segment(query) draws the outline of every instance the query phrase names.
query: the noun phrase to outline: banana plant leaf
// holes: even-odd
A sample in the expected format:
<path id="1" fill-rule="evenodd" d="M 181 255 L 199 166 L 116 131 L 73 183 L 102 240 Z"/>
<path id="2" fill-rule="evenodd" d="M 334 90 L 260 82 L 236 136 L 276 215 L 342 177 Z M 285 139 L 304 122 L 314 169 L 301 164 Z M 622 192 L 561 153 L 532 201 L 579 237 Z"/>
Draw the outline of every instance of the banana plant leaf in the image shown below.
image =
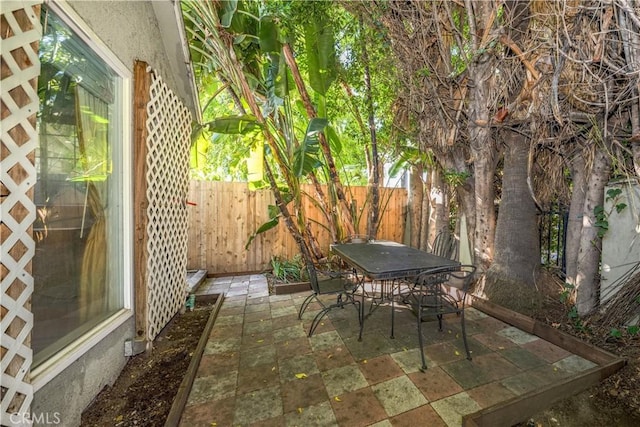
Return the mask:
<path id="1" fill-rule="evenodd" d="M 281 51 L 282 45 L 279 40 L 278 28 L 272 16 L 264 16 L 260 18 L 259 35 L 259 45 L 262 52 L 267 53 L 278 53 Z"/>
<path id="2" fill-rule="evenodd" d="M 251 234 L 245 246 L 245 250 L 247 250 L 252 242 L 258 235 L 276 227 L 279 223 L 279 219 L 282 215 L 278 207 L 274 205 L 268 205 L 268 210 L 269 220 L 262 224 L 255 232 Z M 282 193 L 285 203 L 289 203 L 292 199 L 292 195 L 286 191 Z"/>
<path id="3" fill-rule="evenodd" d="M 225 28 L 229 28 L 231 25 L 234 16 L 237 10 L 238 4 L 238 0 L 226 0 L 221 2 L 220 21 L 221 25 Z"/>
<path id="4" fill-rule="evenodd" d="M 333 127 L 329 125 L 327 125 L 324 132 L 329 142 L 330 148 L 333 155 L 338 156 L 342 151 L 342 143 L 338 135 Z"/>
<path id="5" fill-rule="evenodd" d="M 243 115 L 241 116 L 232 116 L 217 118 L 203 125 L 205 127 L 212 132 L 224 134 L 246 134 L 254 130 L 259 127 L 259 125 L 255 117 L 250 115 Z"/>
<path id="6" fill-rule="evenodd" d="M 294 151 L 293 158 L 292 169 L 295 176 L 300 177 L 305 176 L 313 170 L 321 165 L 321 163 L 317 156 L 319 149 L 319 134 L 327 127 L 328 121 L 326 118 L 313 118 L 309 123 L 303 140 L 299 147 Z"/>
<path id="7" fill-rule="evenodd" d="M 275 216 L 277 217 L 272 218 L 268 221 L 262 224 L 255 232 L 251 234 L 245 246 L 245 250 L 249 250 L 248 249 L 252 242 L 258 235 L 267 231 L 275 227 L 279 224 L 279 216 Z"/>
<path id="8" fill-rule="evenodd" d="M 336 63 L 334 34 L 330 24 L 322 19 L 310 23 L 305 26 L 305 44 L 308 60 L 308 66 L 309 82 L 311 87 L 320 94 L 325 95 L 336 77 Z"/>

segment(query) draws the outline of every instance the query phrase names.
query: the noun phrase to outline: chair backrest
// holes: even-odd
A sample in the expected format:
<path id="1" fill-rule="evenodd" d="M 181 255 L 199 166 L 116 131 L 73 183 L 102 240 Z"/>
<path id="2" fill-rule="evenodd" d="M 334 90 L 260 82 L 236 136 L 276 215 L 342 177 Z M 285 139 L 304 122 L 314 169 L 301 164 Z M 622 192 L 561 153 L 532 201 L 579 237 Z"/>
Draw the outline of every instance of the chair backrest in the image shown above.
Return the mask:
<path id="1" fill-rule="evenodd" d="M 370 239 L 371 238 L 367 235 L 361 234 L 353 234 L 343 239 L 341 243 L 345 244 L 352 243 L 368 243 Z"/>
<path id="2" fill-rule="evenodd" d="M 446 292 L 438 285 L 445 284 L 452 290 L 456 291 L 450 295 L 459 294 L 456 296 L 461 299 L 465 298 L 472 283 L 475 275 L 476 267 L 472 265 L 458 265 L 456 266 L 440 267 L 422 271 L 415 279 L 415 284 L 428 287 L 433 285 L 440 292 Z"/>
<path id="3" fill-rule="evenodd" d="M 439 267 L 430 269 L 423 271 L 415 277 L 414 282 L 415 284 L 424 286 L 428 286 L 440 284 L 447 282 L 452 272 L 456 270 L 459 266 L 448 266 L 444 267 Z"/>
<path id="4" fill-rule="evenodd" d="M 319 292 L 319 287 L 317 273 L 315 266 L 311 263 L 307 263 L 306 267 L 308 272 L 309 280 L 312 290 L 317 293 Z"/>
<path id="5" fill-rule="evenodd" d="M 422 284 L 441 283 L 453 281 L 457 282 L 454 286 L 460 289 L 468 289 L 473 280 L 476 269 L 474 265 L 459 265 L 439 267 L 434 268 L 423 271 L 415 278 L 415 283 Z"/>
<path id="6" fill-rule="evenodd" d="M 437 234 L 432 244 L 431 253 L 445 258 L 452 259 L 457 259 L 458 242 L 454 235 L 446 230 Z"/>
<path id="7" fill-rule="evenodd" d="M 455 288 L 461 291 L 466 295 L 468 291 L 470 286 L 473 282 L 475 276 L 476 268 L 474 265 L 459 265 L 456 270 L 451 272 L 447 283 L 450 287 Z"/>

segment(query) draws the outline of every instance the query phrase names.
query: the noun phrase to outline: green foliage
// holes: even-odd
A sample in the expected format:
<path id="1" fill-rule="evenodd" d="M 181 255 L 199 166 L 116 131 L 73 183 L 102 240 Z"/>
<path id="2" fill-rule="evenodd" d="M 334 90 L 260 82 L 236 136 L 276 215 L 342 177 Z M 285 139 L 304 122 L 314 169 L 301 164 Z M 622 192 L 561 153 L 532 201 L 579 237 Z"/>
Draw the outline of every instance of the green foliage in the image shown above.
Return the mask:
<path id="1" fill-rule="evenodd" d="M 314 181 L 328 185 L 324 204 L 332 233 L 340 234 L 340 230 L 351 220 L 340 208 L 335 187 L 343 182 L 364 185 L 367 181 L 366 151 L 371 140 L 367 120 L 368 106 L 364 81 L 364 60 L 375 73 L 371 73 L 375 123 L 380 164 L 385 164 L 385 154 L 394 143 L 392 104 L 398 87 L 389 44 L 381 24 L 378 31 L 362 26 L 359 19 L 334 2 L 310 2 L 281 0 L 200 2 L 187 0 L 182 3 L 198 83 L 200 87 L 207 135 L 198 139 L 193 157 L 199 169 L 198 176 L 217 179 L 247 177 L 245 160 L 253 147 L 265 147 L 264 160 L 275 181 L 269 185 L 287 186 L 293 203 L 287 210 L 301 233 L 308 222 L 302 208 L 301 185 L 309 181 L 309 174 L 314 173 Z M 286 43 L 295 53 L 294 59 L 305 87 L 313 90 L 300 92 L 293 79 L 296 67 L 288 68 L 283 49 Z M 276 226 L 280 217 L 272 216 L 249 238 L 249 243 L 259 234 Z M 310 114 L 302 100 L 308 95 L 318 116 Z M 321 133 L 326 139 L 331 151 L 321 150 Z M 340 182 L 335 180 L 329 163 L 335 164 Z M 362 55 L 366 44 L 368 56 Z M 260 118 L 247 115 L 247 111 Z"/>
<path id="2" fill-rule="evenodd" d="M 609 189 L 606 196 L 605 200 L 607 201 L 611 201 L 615 203 L 614 207 L 616 211 L 618 214 L 622 212 L 627 206 L 626 203 L 620 202 L 619 200 L 622 193 L 622 189 L 618 188 L 614 189 Z"/>
<path id="3" fill-rule="evenodd" d="M 626 336 L 629 337 L 634 337 L 640 334 L 640 325 L 631 325 L 623 329 L 613 328 L 609 331 L 609 336 L 616 339 L 621 339 Z"/>
<path id="4" fill-rule="evenodd" d="M 335 48 L 333 28 L 327 24 L 325 19 L 320 19 L 305 25 L 305 32 L 306 51 L 308 64 L 309 82 L 310 85 L 318 94 L 325 95 L 336 77 L 336 69 Z"/>
<path id="5" fill-rule="evenodd" d="M 472 174 L 468 171 L 463 171 L 461 172 L 450 169 L 444 171 L 443 176 L 446 183 L 453 187 L 457 187 L 462 185 Z"/>
<path id="6" fill-rule="evenodd" d="M 318 141 L 319 135 L 327 125 L 328 121 L 323 118 L 314 118 L 309 123 L 302 143 L 298 146 L 294 152 L 292 169 L 295 176 L 300 177 L 306 176 L 313 170 L 322 165 L 321 162 L 317 155 L 319 151 L 319 146 Z"/>
<path id="7" fill-rule="evenodd" d="M 578 331 L 584 331 L 587 329 L 586 328 L 583 322 L 578 313 L 577 307 L 573 305 L 567 315 L 569 319 L 572 323 L 574 328 Z"/>
<path id="8" fill-rule="evenodd" d="M 289 260 L 283 258 L 279 256 L 272 256 L 271 261 L 272 273 L 275 278 L 284 283 L 299 282 L 304 279 L 304 272 L 305 264 L 300 254 L 298 254 Z"/>
<path id="9" fill-rule="evenodd" d="M 603 206 L 599 205 L 594 208 L 594 214 L 596 221 L 593 225 L 599 229 L 597 234 L 600 239 L 605 235 L 608 230 L 609 226 L 608 217 Z"/>
<path id="10" fill-rule="evenodd" d="M 622 338 L 622 333 L 619 329 L 613 328 L 610 331 L 610 336 L 614 338 Z"/>
<path id="11" fill-rule="evenodd" d="M 594 214 L 596 221 L 593 225 L 598 228 L 598 237 L 601 238 L 605 235 L 609 228 L 609 218 L 614 209 L 619 215 L 627 206 L 627 204 L 621 201 L 620 202 L 622 191 L 620 188 L 612 189 L 607 190 L 605 201 L 610 201 L 614 204 L 609 212 L 606 212 L 603 206 L 599 205 L 594 208 Z"/>
<path id="12" fill-rule="evenodd" d="M 254 117 L 250 115 L 243 115 L 241 116 L 236 116 L 220 117 L 204 124 L 203 127 L 206 127 L 210 132 L 224 134 L 246 134 L 256 129 L 259 125 Z"/>
<path id="13" fill-rule="evenodd" d="M 563 286 L 563 290 L 560 294 L 560 301 L 563 303 L 567 303 L 570 299 L 571 296 L 575 288 L 575 286 L 569 283 L 564 282 Z"/>
<path id="14" fill-rule="evenodd" d="M 279 31 L 273 16 L 264 16 L 260 18 L 259 27 L 259 45 L 262 52 L 269 53 L 279 53 L 282 46 L 279 39 Z"/>

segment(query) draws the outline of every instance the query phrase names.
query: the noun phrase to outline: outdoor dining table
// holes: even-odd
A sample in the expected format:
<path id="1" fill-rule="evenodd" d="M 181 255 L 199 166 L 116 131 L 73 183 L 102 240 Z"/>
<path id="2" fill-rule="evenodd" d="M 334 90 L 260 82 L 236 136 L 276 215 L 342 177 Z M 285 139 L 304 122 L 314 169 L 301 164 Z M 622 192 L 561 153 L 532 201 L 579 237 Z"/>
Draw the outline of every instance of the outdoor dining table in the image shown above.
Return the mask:
<path id="1" fill-rule="evenodd" d="M 364 243 L 357 243 L 335 244 L 331 246 L 331 251 L 346 263 L 360 273 L 359 278 L 362 289 L 361 317 L 364 322 L 364 301 L 365 297 L 364 282 L 365 278 L 382 281 L 391 281 L 391 292 L 389 296 L 393 307 L 394 302 L 393 287 L 393 281 L 401 279 L 407 279 L 415 276 L 424 271 L 435 268 L 461 265 L 458 261 L 442 257 L 395 242 L 389 241 L 371 241 Z M 392 323 L 391 334 L 392 339 L 394 334 L 394 310 L 392 309 L 391 319 Z M 381 288 L 381 299 L 384 300 L 384 290 Z"/>

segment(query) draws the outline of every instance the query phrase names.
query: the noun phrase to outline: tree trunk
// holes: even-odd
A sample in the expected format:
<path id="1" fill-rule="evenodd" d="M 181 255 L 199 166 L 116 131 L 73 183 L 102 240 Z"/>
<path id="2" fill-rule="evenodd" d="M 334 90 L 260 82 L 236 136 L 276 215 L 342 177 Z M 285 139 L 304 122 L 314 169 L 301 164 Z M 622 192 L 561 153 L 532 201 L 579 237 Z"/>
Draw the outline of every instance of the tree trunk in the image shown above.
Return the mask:
<path id="1" fill-rule="evenodd" d="M 577 262 L 580 245 L 580 241 L 582 229 L 582 219 L 585 200 L 587 181 L 587 173 L 585 159 L 582 149 L 579 149 L 569 161 L 571 175 L 571 179 L 573 186 L 569 210 L 566 237 L 565 251 L 566 267 L 566 282 L 574 286 L 576 285 L 576 278 Z"/>
<path id="2" fill-rule="evenodd" d="M 504 173 L 502 181 L 502 193 L 496 227 L 494 261 L 487 272 L 484 291 L 488 299 L 496 303 L 526 314 L 537 308 L 540 304 L 542 295 L 536 290 L 535 281 L 540 265 L 540 256 L 536 210 L 535 204 L 528 186 L 528 177 L 529 145 L 526 137 L 519 133 L 509 131 L 505 139 L 506 147 L 504 151 Z"/>
<path id="3" fill-rule="evenodd" d="M 285 224 L 295 241 L 305 261 L 305 265 L 313 264 L 314 258 L 313 260 L 311 252 L 303 235 L 297 227 L 292 215 L 288 208 L 280 191 L 272 171 L 266 159 L 264 162 L 264 167 L 273 192 L 276 203 L 285 220 Z"/>
<path id="4" fill-rule="evenodd" d="M 463 184 L 457 187 L 456 192 L 459 210 L 459 220 L 464 215 L 466 223 L 466 236 L 459 235 L 460 244 L 459 253 L 461 262 L 465 262 L 462 257 L 463 244 L 467 244 L 470 258 L 465 261 L 475 265 L 474 255 L 472 246 L 475 227 L 475 200 L 474 181 L 472 177 L 469 177 Z"/>
<path id="5" fill-rule="evenodd" d="M 420 231 L 418 249 L 428 251 L 428 241 L 430 234 L 429 226 L 430 228 L 431 204 L 430 196 L 432 184 L 431 170 L 427 173 L 421 175 L 426 177 L 426 181 L 423 184 L 422 215 L 420 219 Z"/>
<path id="6" fill-rule="evenodd" d="M 489 109 L 488 105 L 493 82 L 492 76 L 494 72 L 493 61 L 485 60 L 484 62 L 474 63 L 469 69 L 469 135 L 471 152 L 474 160 L 475 196 L 475 208 L 476 218 L 474 242 L 475 261 L 480 273 L 488 269 L 494 258 L 494 243 L 496 222 L 494 178 L 497 159 L 497 151 L 491 136 L 489 125 Z"/>
<path id="7" fill-rule="evenodd" d="M 421 165 L 413 165 L 410 170 L 410 177 L 409 200 L 408 206 L 409 210 L 410 228 L 409 245 L 415 248 L 419 248 L 420 244 L 420 240 L 423 211 L 424 185 L 422 179 L 423 170 Z"/>
<path id="8" fill-rule="evenodd" d="M 599 295 L 599 269 L 602 239 L 598 235 L 599 228 L 595 226 L 596 220 L 594 213 L 595 206 L 603 206 L 604 200 L 604 189 L 609 177 L 611 169 L 611 161 L 605 149 L 594 143 L 595 154 L 587 188 L 583 211 L 582 231 L 580 241 L 580 245 L 577 259 L 576 278 L 576 308 L 580 316 L 587 315 L 597 307 Z"/>
<path id="9" fill-rule="evenodd" d="M 466 74 L 468 78 L 468 124 L 471 155 L 473 161 L 475 184 L 475 208 L 476 218 L 474 242 L 475 262 L 479 273 L 486 271 L 493 260 L 494 243 L 496 222 L 494 178 L 497 161 L 497 150 L 491 134 L 490 123 L 491 106 L 496 84 L 495 77 L 497 58 L 489 52 L 481 52 L 486 48 L 485 43 L 495 21 L 495 3 L 480 0 L 467 0 L 465 3 L 470 32 L 471 45 L 476 59 L 469 64 Z"/>
<path id="10" fill-rule="evenodd" d="M 370 136 L 371 156 L 370 187 L 369 189 L 371 202 L 367 224 L 367 234 L 370 238 L 375 239 L 379 222 L 380 191 L 379 191 L 381 174 L 380 172 L 376 130 L 375 125 L 375 119 L 373 99 L 371 84 L 371 76 L 366 37 L 362 37 L 362 52 L 364 67 L 364 79 L 366 95 L 366 101 L 368 113 L 368 123 Z M 364 29 L 362 23 L 362 18 L 360 18 L 359 30 L 364 34 Z"/>
<path id="11" fill-rule="evenodd" d="M 459 211 L 457 221 L 459 226 L 462 215 L 466 218 L 466 222 L 467 236 L 459 236 L 461 240 L 465 238 L 472 252 L 473 241 L 474 243 L 476 215 L 475 180 L 467 163 L 467 158 L 464 151 L 460 150 L 453 150 L 438 154 L 438 160 L 443 169 L 452 170 L 460 174 L 468 174 L 467 178 L 455 187 L 455 195 Z M 436 232 L 435 227 L 431 235 L 435 237 Z M 446 219 L 448 222 L 448 211 L 446 211 Z M 471 253 L 471 261 L 473 261 L 473 253 Z"/>
<path id="12" fill-rule="evenodd" d="M 433 241 L 438 233 L 444 230 L 448 230 L 449 214 L 446 186 L 442 178 L 441 170 L 435 167 L 431 169 L 432 183 L 430 190 L 430 215 L 429 226 L 428 247 L 430 248 Z"/>

